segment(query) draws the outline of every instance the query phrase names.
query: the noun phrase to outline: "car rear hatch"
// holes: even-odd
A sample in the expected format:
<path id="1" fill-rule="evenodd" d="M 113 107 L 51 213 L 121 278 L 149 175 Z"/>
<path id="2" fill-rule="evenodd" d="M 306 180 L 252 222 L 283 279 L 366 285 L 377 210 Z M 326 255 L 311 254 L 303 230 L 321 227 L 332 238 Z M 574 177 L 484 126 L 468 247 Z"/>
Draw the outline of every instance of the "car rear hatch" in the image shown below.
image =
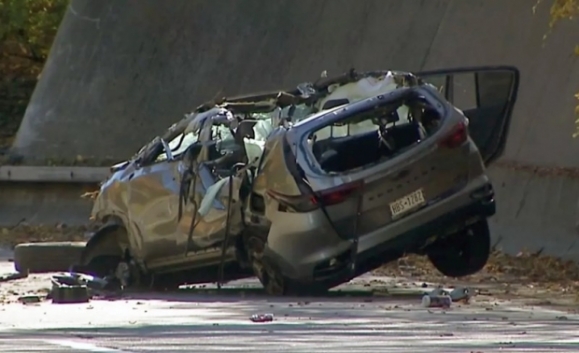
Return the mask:
<path id="1" fill-rule="evenodd" d="M 466 184 L 468 177 L 468 133 L 464 117 L 450 105 L 433 89 L 421 87 L 398 90 L 386 96 L 380 96 L 356 103 L 315 120 L 295 127 L 300 132 L 300 148 L 296 151 L 300 165 L 305 165 L 309 171 L 304 175 L 314 195 L 312 202 L 322 209 L 335 226 L 337 232 L 344 238 L 358 237 L 385 226 L 451 195 Z"/>

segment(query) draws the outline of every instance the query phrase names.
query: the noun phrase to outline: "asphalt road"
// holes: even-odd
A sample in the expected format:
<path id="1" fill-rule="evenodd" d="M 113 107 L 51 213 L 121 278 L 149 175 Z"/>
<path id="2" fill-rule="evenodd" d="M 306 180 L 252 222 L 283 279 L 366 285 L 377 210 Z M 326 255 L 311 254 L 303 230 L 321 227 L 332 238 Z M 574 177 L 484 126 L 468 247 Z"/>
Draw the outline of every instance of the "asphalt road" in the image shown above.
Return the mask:
<path id="1" fill-rule="evenodd" d="M 567 315 L 561 319 L 561 313 L 528 308 L 522 309 L 500 304 L 489 311 L 478 305 L 456 307 L 449 311 L 429 310 L 418 307 L 415 301 L 386 299 L 369 302 L 359 299 L 318 299 L 306 305 L 300 305 L 293 301 L 196 296 L 182 296 L 143 300 L 95 301 L 91 303 L 62 306 L 45 303 L 35 306 L 12 304 L 0 307 L 0 351 L 5 352 L 206 352 L 214 351 L 267 352 L 413 352 L 424 350 L 431 352 L 550 352 L 578 351 L 579 333 L 577 329 L 577 315 Z M 269 312 L 275 315 L 275 322 L 258 324 L 247 320 L 251 314 Z"/>
<path id="2" fill-rule="evenodd" d="M 422 289 L 395 284 L 395 279 L 365 277 L 324 298 L 271 298 L 262 294 L 251 281 L 234 284 L 220 293 L 210 288 L 189 290 L 168 294 L 144 294 L 113 300 L 95 300 L 85 304 L 56 305 L 49 302 L 25 305 L 15 302 L 0 304 L 0 352 L 106 352 L 115 353 L 160 352 L 205 352 L 220 351 L 243 352 L 418 352 L 570 352 L 579 350 L 579 315 L 497 300 L 488 296 L 477 296 L 470 305 L 455 305 L 448 310 L 421 308 L 418 294 Z M 36 276 L 13 284 L 2 283 L 0 289 L 17 296 L 46 285 L 47 277 Z M 248 317 L 258 313 L 273 313 L 275 318 L 271 323 L 252 323 Z M 369 292 L 377 286 L 390 287 L 390 296 L 378 296 Z"/>

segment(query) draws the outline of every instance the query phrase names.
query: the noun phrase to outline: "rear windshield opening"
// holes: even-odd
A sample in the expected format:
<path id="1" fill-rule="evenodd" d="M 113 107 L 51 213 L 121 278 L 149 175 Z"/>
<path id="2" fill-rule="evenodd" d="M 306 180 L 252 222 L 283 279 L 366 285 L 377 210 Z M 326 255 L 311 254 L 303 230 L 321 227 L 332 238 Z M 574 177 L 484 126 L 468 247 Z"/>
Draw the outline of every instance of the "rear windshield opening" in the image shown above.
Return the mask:
<path id="1" fill-rule="evenodd" d="M 423 98 L 413 96 L 370 109 L 321 128 L 311 134 L 308 141 L 311 146 L 315 157 L 323 170 L 329 173 L 341 173 L 371 166 L 389 159 L 412 148 L 431 135 L 439 128 L 442 118 L 437 110 L 429 105 Z"/>

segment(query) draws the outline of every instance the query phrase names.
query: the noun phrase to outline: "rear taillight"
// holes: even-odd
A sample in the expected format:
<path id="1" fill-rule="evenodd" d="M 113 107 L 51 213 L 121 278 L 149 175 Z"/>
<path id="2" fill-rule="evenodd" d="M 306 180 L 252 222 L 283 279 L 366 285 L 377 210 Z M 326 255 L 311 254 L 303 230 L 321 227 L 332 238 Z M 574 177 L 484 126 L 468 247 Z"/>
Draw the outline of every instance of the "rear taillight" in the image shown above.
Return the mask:
<path id="1" fill-rule="evenodd" d="M 286 195 L 276 192 L 272 190 L 268 190 L 267 193 L 268 195 L 279 203 L 278 211 L 285 212 L 291 211 L 300 213 L 312 211 L 318 208 L 317 204 L 313 203 L 310 197 L 305 195 L 292 196 Z"/>
<path id="2" fill-rule="evenodd" d="M 355 183 L 345 184 L 337 187 L 318 192 L 313 195 L 308 195 L 290 196 L 281 194 L 272 190 L 267 191 L 268 195 L 280 203 L 279 211 L 305 212 L 309 212 L 319 208 L 323 205 L 325 207 L 339 204 L 345 202 L 350 197 L 354 196 L 360 188 L 362 184 L 357 182 Z"/>
<path id="3" fill-rule="evenodd" d="M 314 197 L 311 198 L 312 202 L 316 204 L 321 204 L 325 206 L 329 206 L 339 204 L 347 200 L 351 195 L 352 197 L 361 186 L 361 183 L 356 182 L 356 183 L 345 184 L 334 188 L 325 190 L 317 193 Z"/>
<path id="4" fill-rule="evenodd" d="M 454 126 L 452 130 L 443 140 L 439 142 L 439 146 L 447 148 L 455 148 L 461 146 L 467 139 L 468 135 L 467 128 L 464 122 L 460 122 Z"/>

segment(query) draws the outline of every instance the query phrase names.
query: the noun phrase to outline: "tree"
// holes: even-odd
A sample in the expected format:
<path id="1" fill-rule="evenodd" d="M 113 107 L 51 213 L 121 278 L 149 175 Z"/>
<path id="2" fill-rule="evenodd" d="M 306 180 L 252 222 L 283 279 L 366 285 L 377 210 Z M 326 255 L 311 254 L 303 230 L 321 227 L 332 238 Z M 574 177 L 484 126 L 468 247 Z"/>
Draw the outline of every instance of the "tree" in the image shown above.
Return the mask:
<path id="1" fill-rule="evenodd" d="M 9 146 L 19 126 L 27 104 L 35 86 L 38 75 L 41 71 L 48 54 L 59 25 L 68 5 L 68 0 L 0 0 L 0 157 L 3 152 Z"/>
<path id="2" fill-rule="evenodd" d="M 579 0 L 554 0 L 551 6 L 550 15 L 551 15 L 550 22 L 550 28 L 553 29 L 559 21 L 564 20 L 573 20 L 579 13 Z M 576 120 L 575 121 L 576 130 L 573 136 L 574 138 L 579 136 L 579 102 L 575 109 Z M 575 48 L 575 54 L 579 56 L 579 44 Z M 575 94 L 575 98 L 579 101 L 579 93 Z M 542 0 L 538 0 L 537 5 L 544 1 Z"/>
<path id="3" fill-rule="evenodd" d="M 68 4 L 68 0 L 0 0 L 0 74 L 18 77 L 39 74 L 46 59 L 59 25 L 63 17 Z"/>

